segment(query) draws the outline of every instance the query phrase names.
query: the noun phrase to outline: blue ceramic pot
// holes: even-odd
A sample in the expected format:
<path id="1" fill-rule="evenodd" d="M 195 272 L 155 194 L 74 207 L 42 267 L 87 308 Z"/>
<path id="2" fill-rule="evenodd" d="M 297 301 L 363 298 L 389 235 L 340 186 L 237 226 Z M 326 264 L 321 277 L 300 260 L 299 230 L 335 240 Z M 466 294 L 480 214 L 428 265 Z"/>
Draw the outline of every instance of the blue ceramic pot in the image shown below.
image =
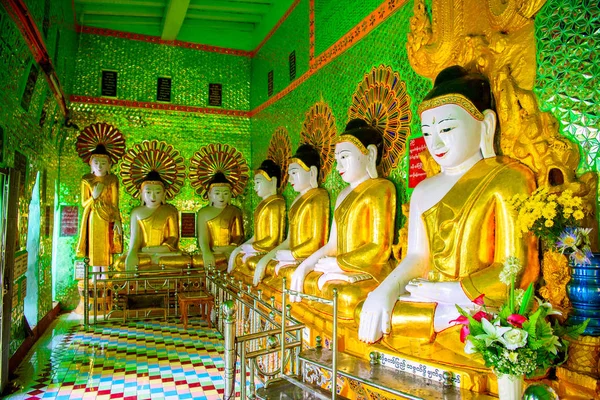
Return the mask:
<path id="1" fill-rule="evenodd" d="M 571 280 L 566 287 L 568 297 L 572 304 L 572 310 L 567 321 L 567 325 L 574 325 L 582 323 L 589 317 L 590 321 L 583 335 L 596 336 L 600 336 L 600 253 L 593 253 L 590 265 L 573 264 L 570 260 Z"/>

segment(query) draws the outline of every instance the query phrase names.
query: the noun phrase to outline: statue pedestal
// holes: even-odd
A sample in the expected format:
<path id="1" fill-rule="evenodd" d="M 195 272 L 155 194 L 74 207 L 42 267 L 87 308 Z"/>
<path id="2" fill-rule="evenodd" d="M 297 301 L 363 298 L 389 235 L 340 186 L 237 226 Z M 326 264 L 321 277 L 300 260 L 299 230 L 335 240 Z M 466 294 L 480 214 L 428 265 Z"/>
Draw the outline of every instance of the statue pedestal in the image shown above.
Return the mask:
<path id="1" fill-rule="evenodd" d="M 559 388 L 559 396 L 577 399 L 600 398 L 600 376 L 599 372 L 600 352 L 600 337 L 590 336 L 581 336 L 577 339 L 569 339 L 570 343 L 569 350 L 569 357 L 565 365 L 557 368 L 556 373 L 558 380 Z"/>

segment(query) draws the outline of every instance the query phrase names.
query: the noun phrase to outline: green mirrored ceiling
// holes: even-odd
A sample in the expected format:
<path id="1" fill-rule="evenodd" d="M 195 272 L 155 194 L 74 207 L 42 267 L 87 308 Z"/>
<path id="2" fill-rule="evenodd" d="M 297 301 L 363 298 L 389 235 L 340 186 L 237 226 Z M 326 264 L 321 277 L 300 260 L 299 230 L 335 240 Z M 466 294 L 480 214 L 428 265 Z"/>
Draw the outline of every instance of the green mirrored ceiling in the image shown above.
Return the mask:
<path id="1" fill-rule="evenodd" d="M 247 51 L 254 50 L 293 4 L 293 0 L 74 0 L 75 17 L 79 25 L 158 37 L 164 40 L 175 40 Z"/>

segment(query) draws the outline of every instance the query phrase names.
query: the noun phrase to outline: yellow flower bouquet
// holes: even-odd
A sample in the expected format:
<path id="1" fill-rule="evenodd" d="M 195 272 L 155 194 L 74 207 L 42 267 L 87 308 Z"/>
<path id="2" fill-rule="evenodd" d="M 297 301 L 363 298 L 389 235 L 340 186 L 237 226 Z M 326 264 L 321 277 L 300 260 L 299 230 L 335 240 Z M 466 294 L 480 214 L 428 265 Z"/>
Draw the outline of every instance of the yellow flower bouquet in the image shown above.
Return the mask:
<path id="1" fill-rule="evenodd" d="M 563 253 L 567 252 L 574 261 L 581 264 L 589 263 L 591 253 L 589 236 L 590 230 L 578 227 L 585 216 L 584 205 L 581 197 L 573 195 L 572 191 L 566 190 L 559 194 L 551 193 L 547 187 L 540 187 L 529 196 L 525 195 L 514 195 L 509 204 L 518 212 L 517 227 L 520 235 L 531 233 L 539 237 L 548 249 L 554 248 Z"/>

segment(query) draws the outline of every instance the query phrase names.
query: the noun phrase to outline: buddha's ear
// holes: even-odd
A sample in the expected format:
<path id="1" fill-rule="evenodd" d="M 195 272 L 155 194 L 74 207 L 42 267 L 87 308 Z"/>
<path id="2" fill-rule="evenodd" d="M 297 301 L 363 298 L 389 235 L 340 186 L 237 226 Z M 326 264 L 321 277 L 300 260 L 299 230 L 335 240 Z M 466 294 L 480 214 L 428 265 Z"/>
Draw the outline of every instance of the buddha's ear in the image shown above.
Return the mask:
<path id="1" fill-rule="evenodd" d="M 278 178 L 276 177 L 272 177 L 272 181 L 271 179 L 272 185 L 273 193 L 277 193 L 278 185 Z"/>
<path id="2" fill-rule="evenodd" d="M 494 138 L 496 129 L 497 121 L 497 117 L 495 112 L 489 109 L 483 111 L 484 119 L 481 124 L 482 128 L 480 147 L 483 158 L 488 158 L 496 156 L 494 148 Z"/>
<path id="3" fill-rule="evenodd" d="M 377 160 L 377 150 L 376 145 L 372 144 L 367 147 L 368 154 L 367 155 L 368 160 L 367 161 L 367 167 L 366 167 L 368 175 L 373 179 L 378 177 L 377 166 L 376 164 Z"/>
<path id="4" fill-rule="evenodd" d="M 318 175 L 319 173 L 317 168 L 314 165 L 310 167 L 310 184 L 311 188 L 317 188 L 318 186 Z"/>

